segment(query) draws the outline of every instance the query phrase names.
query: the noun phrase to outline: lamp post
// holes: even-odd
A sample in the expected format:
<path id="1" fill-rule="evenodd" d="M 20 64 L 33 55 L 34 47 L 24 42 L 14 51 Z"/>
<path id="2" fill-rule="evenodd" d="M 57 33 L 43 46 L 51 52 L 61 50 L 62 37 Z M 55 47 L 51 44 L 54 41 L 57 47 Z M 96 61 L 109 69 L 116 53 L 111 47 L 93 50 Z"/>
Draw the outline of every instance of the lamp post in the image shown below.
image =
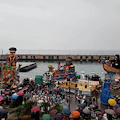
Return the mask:
<path id="1" fill-rule="evenodd" d="M 67 80 L 69 83 L 69 111 L 70 109 L 70 77 L 68 75 Z"/>

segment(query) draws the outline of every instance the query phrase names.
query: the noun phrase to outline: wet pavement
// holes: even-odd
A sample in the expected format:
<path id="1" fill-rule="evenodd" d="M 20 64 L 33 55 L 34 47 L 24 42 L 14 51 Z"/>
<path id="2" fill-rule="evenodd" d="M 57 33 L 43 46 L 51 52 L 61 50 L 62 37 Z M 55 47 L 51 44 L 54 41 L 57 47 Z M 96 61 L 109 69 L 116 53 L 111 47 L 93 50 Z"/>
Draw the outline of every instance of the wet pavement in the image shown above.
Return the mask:
<path id="1" fill-rule="evenodd" d="M 70 110 L 72 111 L 76 108 L 78 104 L 78 100 L 76 99 L 74 94 L 70 94 Z M 108 108 L 108 106 L 101 103 L 100 100 L 100 96 L 99 98 L 100 94 L 99 93 L 97 101 L 96 105 L 97 104 L 99 109 L 104 110 Z M 119 90 L 112 90 L 111 93 L 113 96 L 118 95 L 120 95 L 120 94 Z M 92 97 L 93 96 L 86 96 L 87 99 L 88 97 L 88 99 Z M 68 98 L 69 96 L 69 94 L 67 93 Z"/>

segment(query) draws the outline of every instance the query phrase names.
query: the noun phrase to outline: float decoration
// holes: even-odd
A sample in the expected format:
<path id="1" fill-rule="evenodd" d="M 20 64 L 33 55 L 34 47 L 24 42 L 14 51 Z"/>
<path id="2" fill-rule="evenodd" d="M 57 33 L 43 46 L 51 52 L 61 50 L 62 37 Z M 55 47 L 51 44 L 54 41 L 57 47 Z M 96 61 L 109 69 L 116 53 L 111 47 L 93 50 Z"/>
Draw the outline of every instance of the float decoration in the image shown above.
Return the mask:
<path id="1" fill-rule="evenodd" d="M 7 85 L 5 84 L 10 85 L 15 84 L 19 79 L 19 75 L 17 74 L 18 70 L 17 72 L 16 67 L 17 58 L 16 53 L 17 49 L 15 47 L 11 47 L 10 49 L 9 47 L 10 55 L 9 53 L 6 57 L 6 62 L 3 63 L 2 68 L 2 80 L 1 81 L 2 85 Z"/>

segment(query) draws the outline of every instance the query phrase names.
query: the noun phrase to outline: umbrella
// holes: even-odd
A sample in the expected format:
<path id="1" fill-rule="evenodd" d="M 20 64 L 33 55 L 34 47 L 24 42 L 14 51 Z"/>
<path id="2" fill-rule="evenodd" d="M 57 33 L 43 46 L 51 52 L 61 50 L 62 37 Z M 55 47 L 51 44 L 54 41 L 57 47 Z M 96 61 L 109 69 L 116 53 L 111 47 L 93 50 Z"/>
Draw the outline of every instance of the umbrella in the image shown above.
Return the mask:
<path id="1" fill-rule="evenodd" d="M 26 98 L 32 98 L 32 95 L 30 93 L 26 93 L 26 95 L 25 93 L 23 97 Z"/>
<path id="2" fill-rule="evenodd" d="M 3 109 L 3 106 L 0 106 L 0 109 Z"/>
<path id="3" fill-rule="evenodd" d="M 109 99 L 108 102 L 111 106 L 115 106 L 116 105 L 116 101 L 113 99 Z"/>
<path id="4" fill-rule="evenodd" d="M 40 107 L 36 106 L 34 106 L 31 110 L 31 112 L 36 112 L 40 110 Z"/>
<path id="5" fill-rule="evenodd" d="M 117 104 L 113 107 L 117 108 L 120 107 L 120 105 Z"/>
<path id="6" fill-rule="evenodd" d="M 17 99 L 18 97 L 18 96 L 15 92 L 12 96 L 12 99 Z"/>
<path id="7" fill-rule="evenodd" d="M 79 109 L 80 108 L 84 108 L 84 104 L 78 104 Z"/>
<path id="8" fill-rule="evenodd" d="M 91 108 L 95 108 L 97 106 L 93 104 L 90 104 L 89 107 Z"/>
<path id="9" fill-rule="evenodd" d="M 48 113 L 51 115 L 55 115 L 57 112 L 57 110 L 55 109 L 52 110 Z"/>
<path id="10" fill-rule="evenodd" d="M 69 109 L 64 109 L 63 112 L 63 114 L 69 116 L 71 113 Z"/>
<path id="11" fill-rule="evenodd" d="M 86 107 L 83 109 L 83 113 L 88 114 L 92 113 L 91 112 L 89 108 L 90 107 Z"/>
<path id="12" fill-rule="evenodd" d="M 1 95 L 0 97 L 0 101 L 2 101 L 4 99 Z"/>
<path id="13" fill-rule="evenodd" d="M 17 91 L 17 95 L 21 96 L 25 93 L 23 91 L 19 91 L 18 93 Z"/>
<path id="14" fill-rule="evenodd" d="M 115 111 L 117 115 L 120 115 L 120 107 L 118 107 Z"/>
<path id="15" fill-rule="evenodd" d="M 7 114 L 8 112 L 8 110 L 4 109 L 0 109 L 0 114 L 4 114 L 3 113 Z"/>
<path id="16" fill-rule="evenodd" d="M 80 116 L 80 112 L 76 111 L 74 111 L 73 110 L 72 115 L 74 118 L 78 118 Z"/>
<path id="17" fill-rule="evenodd" d="M 63 117 L 61 113 L 57 113 L 55 116 L 55 119 L 58 120 L 63 120 Z"/>
<path id="18" fill-rule="evenodd" d="M 43 120 L 51 120 L 51 116 L 49 114 L 45 114 L 42 116 Z"/>
<path id="19" fill-rule="evenodd" d="M 112 109 L 106 109 L 105 111 L 106 113 L 111 115 L 115 114 L 115 111 Z"/>
<path id="20" fill-rule="evenodd" d="M 102 112 L 100 111 L 95 111 L 95 114 L 100 115 L 102 115 Z"/>

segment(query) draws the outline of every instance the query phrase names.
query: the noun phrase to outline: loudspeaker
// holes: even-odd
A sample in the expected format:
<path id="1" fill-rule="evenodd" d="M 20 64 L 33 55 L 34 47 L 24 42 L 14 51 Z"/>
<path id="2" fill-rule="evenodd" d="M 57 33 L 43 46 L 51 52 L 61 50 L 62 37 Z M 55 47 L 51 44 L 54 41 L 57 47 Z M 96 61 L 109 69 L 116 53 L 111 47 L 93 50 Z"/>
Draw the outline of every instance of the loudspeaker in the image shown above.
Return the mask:
<path id="1" fill-rule="evenodd" d="M 75 84 L 75 87 L 77 87 L 77 84 Z"/>

